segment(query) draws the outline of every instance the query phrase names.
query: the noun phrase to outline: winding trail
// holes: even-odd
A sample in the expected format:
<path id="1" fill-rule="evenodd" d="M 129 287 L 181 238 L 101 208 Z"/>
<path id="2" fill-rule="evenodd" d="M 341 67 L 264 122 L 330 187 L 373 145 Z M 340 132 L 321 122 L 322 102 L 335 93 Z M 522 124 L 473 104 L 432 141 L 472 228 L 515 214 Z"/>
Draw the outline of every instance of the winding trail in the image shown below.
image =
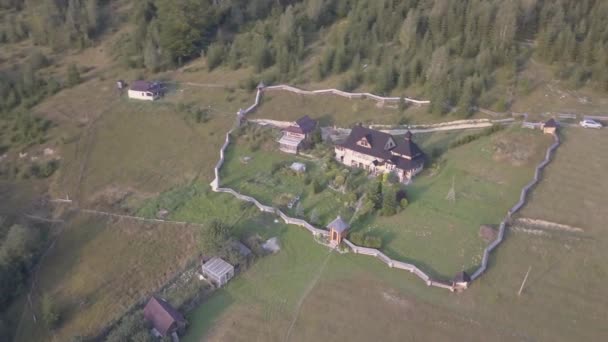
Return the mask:
<path id="1" fill-rule="evenodd" d="M 321 276 L 325 269 L 327 265 L 329 259 L 333 253 L 331 252 L 334 250 L 329 250 L 331 251 L 327 254 L 314 278 L 309 284 L 300 298 L 296 306 L 296 310 L 294 316 L 288 329 L 284 341 L 288 342 L 296 322 L 299 317 L 301 310 L 303 304 L 305 300 L 316 286 L 321 277 Z"/>

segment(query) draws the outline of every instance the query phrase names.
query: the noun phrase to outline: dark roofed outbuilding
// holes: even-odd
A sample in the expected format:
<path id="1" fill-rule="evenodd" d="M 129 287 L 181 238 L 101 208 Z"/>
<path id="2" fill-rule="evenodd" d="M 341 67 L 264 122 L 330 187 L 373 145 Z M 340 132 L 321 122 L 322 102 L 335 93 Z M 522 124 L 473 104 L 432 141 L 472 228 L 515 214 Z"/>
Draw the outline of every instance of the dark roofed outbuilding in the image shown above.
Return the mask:
<path id="1" fill-rule="evenodd" d="M 130 86 L 131 91 L 132 90 L 139 91 L 149 91 L 154 90 L 158 87 L 158 83 L 141 80 L 136 80 L 135 82 L 134 80 Z"/>
<path id="2" fill-rule="evenodd" d="M 317 122 L 317 121 L 311 118 L 307 115 L 306 115 L 296 120 L 297 127 L 298 125 L 302 131 L 302 133 L 307 134 L 311 132 L 316 128 Z"/>
<path id="3" fill-rule="evenodd" d="M 167 302 L 159 297 L 153 296 L 144 308 L 144 318 L 150 322 L 151 322 L 154 328 L 160 335 L 165 336 L 170 335 L 181 327 L 186 326 L 186 321 L 184 317 Z"/>
<path id="4" fill-rule="evenodd" d="M 452 282 L 452 286 L 457 289 L 466 289 L 471 281 L 471 278 L 466 271 L 461 271 L 456 274 Z"/>
<path id="5" fill-rule="evenodd" d="M 556 127 L 558 126 L 556 120 L 553 118 L 550 119 L 544 123 L 544 127 Z"/>
<path id="6" fill-rule="evenodd" d="M 557 121 L 553 118 L 550 119 L 542 124 L 542 127 L 543 133 L 550 134 L 555 134 L 559 125 Z"/>

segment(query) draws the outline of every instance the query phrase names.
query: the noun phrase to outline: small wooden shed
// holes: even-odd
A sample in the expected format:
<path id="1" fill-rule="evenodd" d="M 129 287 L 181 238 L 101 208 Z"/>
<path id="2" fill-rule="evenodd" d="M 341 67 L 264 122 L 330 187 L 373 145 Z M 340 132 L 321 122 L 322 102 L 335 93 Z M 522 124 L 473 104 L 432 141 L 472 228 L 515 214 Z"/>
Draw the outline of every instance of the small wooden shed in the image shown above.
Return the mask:
<path id="1" fill-rule="evenodd" d="M 339 216 L 327 225 L 330 232 L 330 243 L 337 245 L 341 243 L 343 238 L 346 236 L 349 228 L 349 225 Z"/>
<path id="2" fill-rule="evenodd" d="M 148 302 L 144 309 L 144 318 L 152 324 L 154 334 L 160 336 L 166 336 L 170 335 L 186 325 L 187 322 L 183 316 L 167 302 L 161 298 L 153 296 Z"/>
<path id="3" fill-rule="evenodd" d="M 202 272 L 204 276 L 215 284 L 220 287 L 226 284 L 234 275 L 234 266 L 220 258 L 216 257 L 208 261 L 202 265 Z"/>
<path id="4" fill-rule="evenodd" d="M 542 127 L 543 133 L 548 134 L 555 134 L 557 129 L 558 125 L 555 119 L 552 118 L 542 124 Z"/>
<path id="5" fill-rule="evenodd" d="M 467 272 L 463 271 L 462 271 L 458 273 L 457 273 L 452 282 L 452 286 L 456 289 L 467 289 L 469 284 L 471 281 L 471 279 Z"/>

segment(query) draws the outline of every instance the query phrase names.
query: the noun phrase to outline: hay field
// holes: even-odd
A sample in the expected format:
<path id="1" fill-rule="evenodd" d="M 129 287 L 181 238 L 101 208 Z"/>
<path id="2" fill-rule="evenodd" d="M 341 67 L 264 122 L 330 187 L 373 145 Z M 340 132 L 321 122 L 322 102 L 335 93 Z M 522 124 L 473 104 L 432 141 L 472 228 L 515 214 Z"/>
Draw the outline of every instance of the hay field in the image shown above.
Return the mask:
<path id="1" fill-rule="evenodd" d="M 396 108 L 385 107 L 381 108 L 377 106 L 375 101 L 367 99 L 349 99 L 333 95 L 301 95 L 280 90 L 269 90 L 264 93 L 262 104 L 251 117 L 278 120 L 293 121 L 305 115 L 319 120 L 323 126 L 336 125 L 343 127 L 348 127 L 360 122 L 365 123 L 383 124 L 412 123 L 421 122 L 425 123 L 450 120 L 456 120 L 456 117 L 440 117 L 427 113 L 427 107 L 412 106 L 403 112 Z"/>
<path id="2" fill-rule="evenodd" d="M 26 308 L 15 338 L 16 341 L 66 341 L 77 335 L 83 336 L 99 333 L 99 329 L 124 313 L 130 306 L 143 299 L 181 271 L 187 263 L 195 260 L 198 254 L 198 227 L 188 227 L 165 224 L 156 224 L 152 225 L 124 219 L 118 220 L 92 216 L 77 216 L 66 226 L 42 264 L 37 279 L 37 285 L 33 296 L 35 313 Z M 51 332 L 40 321 L 37 325 L 31 318 L 34 313 L 40 318 L 40 299 L 43 294 L 51 295 L 57 306 L 61 317 L 59 329 Z"/>
<path id="3" fill-rule="evenodd" d="M 538 132 L 513 127 L 448 151 L 443 156 L 438 171 L 428 169 L 414 180 L 413 184 L 406 188 L 410 204 L 399 214 L 389 217 L 378 217 L 353 228 L 381 235 L 385 243 L 383 248 L 391 257 L 412 262 L 436 277 L 449 279 L 460 270 L 473 270 L 480 262 L 483 249 L 486 244 L 478 234 L 481 224 L 495 225 L 500 222 L 509 208 L 517 202 L 522 187 L 532 179 L 536 165 L 543 159 L 546 149 L 552 142 L 551 138 Z M 446 198 L 454 184 L 455 200 L 451 201 Z"/>
<path id="4" fill-rule="evenodd" d="M 366 256 L 331 254 L 323 267 L 328 250 L 315 244 L 307 233 L 296 227 L 290 227 L 280 237 L 283 249 L 279 254 L 262 259 L 245 274 L 214 295 L 189 316 L 190 325 L 185 341 L 342 341 L 371 341 L 381 336 L 384 341 L 455 340 L 479 341 L 548 340 L 552 341 L 603 340 L 608 334 L 603 322 L 606 302 L 602 295 L 607 275 L 587 274 L 575 264 L 583 260 L 580 245 L 570 249 L 580 256 L 570 260 L 572 254 L 560 242 L 519 235 L 510 235 L 506 243 L 500 248 L 490 271 L 466 292 L 457 295 L 440 289 L 429 288 L 406 272 L 390 269 L 378 261 Z M 532 271 L 522 295 L 516 295 L 529 265 Z M 586 262 L 599 265 L 603 260 L 597 255 Z"/>
<path id="5" fill-rule="evenodd" d="M 224 132 L 228 130 L 234 122 L 233 115 L 212 112 L 206 122 L 197 123 L 182 110 L 172 103 L 170 95 L 167 100 L 152 103 L 131 101 L 122 98 L 108 104 L 95 120 L 88 123 L 63 145 L 57 145 L 63 158 L 61 172 L 54 188 L 55 192 L 62 195 L 66 193 L 86 201 L 93 201 L 98 197 L 117 192 L 121 193 L 140 192 L 147 196 L 157 194 L 175 186 L 183 185 L 199 179 L 205 181 L 211 179 L 213 166 L 217 158 L 217 152 L 224 138 Z M 224 93 L 216 89 L 205 93 L 212 98 L 214 93 Z M 226 111 L 238 110 L 238 104 L 233 106 L 227 105 Z M 205 102 L 201 100 L 199 104 L 204 107 Z"/>
<path id="6" fill-rule="evenodd" d="M 545 220 L 581 228 L 590 233 L 603 233 L 608 223 L 608 211 L 606 207 L 608 196 L 608 182 L 605 177 L 608 169 L 608 130 L 591 130 L 574 127 L 562 131 L 563 144 L 558 150 L 555 160 L 547 167 L 544 179 L 532 195 L 530 204 L 521 212 L 521 216 Z"/>

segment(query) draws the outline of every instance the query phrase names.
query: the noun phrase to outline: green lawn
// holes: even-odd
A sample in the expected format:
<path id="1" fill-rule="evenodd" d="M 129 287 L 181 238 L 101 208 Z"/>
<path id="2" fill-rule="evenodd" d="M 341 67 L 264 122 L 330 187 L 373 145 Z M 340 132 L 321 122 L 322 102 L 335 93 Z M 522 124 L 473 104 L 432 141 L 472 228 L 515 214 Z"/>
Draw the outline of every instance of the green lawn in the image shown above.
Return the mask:
<path id="1" fill-rule="evenodd" d="M 238 139 L 235 143 L 231 144 L 226 153 L 225 163 L 221 171 L 221 185 L 235 189 L 244 194 L 253 196 L 264 204 L 277 206 L 291 215 L 295 215 L 295 207 L 288 209 L 285 205 L 296 196 L 300 196 L 305 218 L 309 218 L 314 209 L 318 212 L 319 220 L 316 224 L 323 225 L 328 223 L 339 214 L 349 217 L 353 213 L 345 207 L 346 195 L 325 187 L 322 192 L 314 194 L 311 184 L 306 184 L 306 177 L 310 180 L 321 180 L 326 178 L 325 173 L 322 168 L 323 162 L 281 152 L 277 150 L 278 143 L 271 141 L 264 143 L 263 149 L 252 151 L 250 145 L 243 139 Z M 300 162 L 306 164 L 307 168 L 306 172 L 299 175 L 288 168 L 294 162 Z M 282 163 L 283 167 L 273 174 L 272 169 L 275 163 Z M 251 158 L 246 163 L 244 160 L 245 156 Z"/>
<path id="2" fill-rule="evenodd" d="M 601 194 L 605 184 L 600 176 L 607 157 L 592 163 L 580 152 L 583 147 L 603 157 L 607 135 L 603 132 L 568 129 L 564 134 L 564 145 L 558 150 L 555 162 L 549 166 L 541 184 L 537 187 L 523 215 L 579 226 L 586 230 L 580 235 L 556 234 L 541 236 L 508 231 L 505 241 L 491 257 L 489 270 L 465 292 L 458 294 L 427 287 L 409 273 L 389 268 L 374 258 L 349 254 L 331 256 L 325 268 L 321 269 L 326 249 L 315 244 L 309 235 L 298 227 L 288 227 L 278 234 L 284 247 L 279 254 L 259 260 L 255 266 L 210 298 L 188 317 L 190 325 L 185 341 L 283 341 L 291 329 L 289 341 L 368 341 L 381 337 L 387 341 L 452 340 L 487 341 L 537 340 L 541 341 L 604 340 L 608 334 L 605 324 L 605 285 L 608 275 L 603 266 L 607 250 L 604 211 L 599 210 L 606 200 Z M 273 235 L 273 225 L 268 223 L 251 226 Z M 530 267 L 531 271 L 522 294 L 517 295 L 524 276 Z M 307 269 L 310 262 L 321 276 L 315 284 L 316 271 Z M 515 172 L 512 167 L 503 166 L 505 174 Z M 599 179 L 596 183 L 585 183 L 588 177 Z M 574 172 L 567 167 L 577 160 Z M 519 134 L 527 135 L 533 132 L 515 130 Z M 438 251 L 435 257 L 439 259 L 445 253 Z M 481 146 L 489 143 L 483 140 L 476 143 Z M 544 137 L 539 145 L 549 144 Z M 579 191 L 573 191 L 577 184 L 581 187 Z M 294 273 L 303 277 L 294 279 Z M 493 174 L 503 174 L 495 169 Z"/>
<path id="3" fill-rule="evenodd" d="M 410 204 L 403 212 L 389 217 L 375 216 L 353 223 L 352 231 L 367 231 L 383 239 L 383 250 L 393 258 L 414 263 L 435 277 L 449 279 L 458 271 L 464 269 L 471 271 L 479 265 L 486 243 L 477 235 L 482 224 L 496 225 L 500 222 L 508 210 L 518 199 L 522 187 L 532 179 L 535 166 L 539 163 L 552 139 L 537 132 L 518 128 L 510 128 L 460 147 L 449 149 L 442 157 L 438 169 L 426 171 L 416 178 L 406 189 Z M 326 224 L 338 214 L 348 218 L 352 217 L 353 209 L 346 205 L 348 201 L 347 196 L 327 188 L 315 196 L 304 181 L 305 176 L 285 170 L 272 174 L 272 165 L 280 162 L 288 164 L 294 161 L 306 162 L 309 176 L 320 179 L 325 176 L 321 169 L 322 162 L 309 160 L 277 151 L 273 141 L 263 143 L 261 149 L 252 151 L 246 133 L 229 146 L 222 172 L 221 184 L 253 197 L 266 204 L 280 206 L 293 196 L 300 195 L 305 211 L 304 216 L 307 220 L 314 207 L 321 212 L 320 226 Z M 427 133 L 414 136 L 426 152 L 434 149 L 447 150 L 449 143 L 460 137 L 476 132 L 451 132 Z M 445 199 L 452 186 L 453 181 L 456 198 L 454 202 Z M 246 163 L 243 157 L 251 157 Z"/>
<path id="4" fill-rule="evenodd" d="M 394 106 L 379 107 L 375 101 L 367 99 L 349 99 L 333 95 L 302 95 L 280 90 L 269 90 L 264 93 L 262 104 L 253 114 L 251 118 L 260 118 L 289 121 L 293 121 L 306 114 L 320 121 L 322 125 L 337 125 L 341 127 L 347 127 L 359 123 L 387 124 L 394 125 L 398 123 L 406 124 L 442 122 L 462 119 L 457 116 L 442 116 L 430 114 L 426 106 L 419 106 L 413 105 L 403 112 Z"/>
<path id="5" fill-rule="evenodd" d="M 428 170 L 415 179 L 412 185 L 406 188 L 410 204 L 404 211 L 392 217 L 378 217 L 354 228 L 372 231 L 384 237 L 385 245 L 384 249 L 388 255 L 400 260 L 411 261 L 437 277 L 450 279 L 457 271 L 464 269 L 471 271 L 479 265 L 485 243 L 478 235 L 480 224 L 498 224 L 513 205 L 518 201 L 521 188 L 532 179 L 535 167 L 542 159 L 552 139 L 537 132 L 515 128 L 511 128 L 460 147 L 451 149 L 443 155 L 443 161 L 438 172 Z M 509 155 L 503 156 L 496 151 L 496 145 L 505 143 L 519 151 L 526 151 L 526 155 L 518 156 L 522 160 L 514 161 L 516 151 L 508 151 Z M 448 200 L 447 196 L 452 187 L 454 183 L 455 201 Z"/>
<path id="6" fill-rule="evenodd" d="M 16 334 L 16 341 L 41 341 L 45 340 L 66 341 L 77 335 L 89 335 L 98 334 L 102 328 L 112 320 L 121 316 L 130 306 L 147 297 L 170 279 L 183 270 L 187 263 L 195 260 L 198 254 L 198 227 L 188 227 L 173 225 L 157 224 L 151 225 L 129 220 L 110 220 L 93 216 L 76 216 L 69 222 L 42 263 L 37 279 L 37 285 L 32 297 L 35 311 L 33 313 L 27 308 Z M 44 293 L 50 295 L 56 304 L 61 318 L 60 325 L 55 331 L 49 331 L 43 323 L 33 323 L 32 314 L 41 317 L 39 300 Z"/>
<path id="7" fill-rule="evenodd" d="M 203 340 L 205 335 L 214 331 L 219 332 L 215 336 L 215 340 L 278 340 L 283 339 L 284 327 L 288 326 L 303 293 L 319 271 L 319 267 L 328 256 L 329 249 L 315 243 L 309 233 L 294 226 L 288 227 L 280 223 L 274 223 L 269 219 L 263 226 L 255 225 L 251 228 L 260 232 L 266 237 L 279 236 L 282 251 L 277 254 L 264 257 L 256 262 L 249 270 L 232 281 L 224 288 L 218 291 L 187 317 L 191 324 L 188 329 L 188 335 L 183 341 L 190 342 Z M 234 325 L 238 329 L 229 329 Z"/>

